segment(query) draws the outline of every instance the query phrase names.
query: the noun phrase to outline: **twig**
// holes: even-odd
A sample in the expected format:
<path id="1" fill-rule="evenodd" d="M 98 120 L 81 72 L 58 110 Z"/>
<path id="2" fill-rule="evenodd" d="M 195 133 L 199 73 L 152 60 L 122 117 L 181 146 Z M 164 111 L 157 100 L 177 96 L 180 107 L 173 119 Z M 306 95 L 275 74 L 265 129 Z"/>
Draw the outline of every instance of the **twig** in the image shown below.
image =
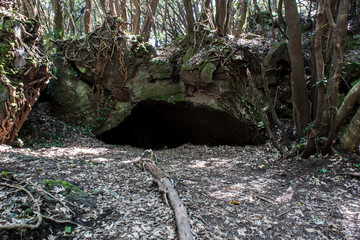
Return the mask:
<path id="1" fill-rule="evenodd" d="M 19 189 L 26 192 L 30 197 L 34 203 L 37 209 L 37 212 L 34 213 L 37 215 L 37 222 L 35 225 L 31 224 L 10 224 L 0 225 L 0 229 L 9 229 L 7 230 L 14 229 L 29 229 L 33 230 L 38 228 L 40 225 L 43 219 L 42 215 L 40 213 L 40 206 L 34 198 L 32 194 L 26 189 L 22 187 L 9 184 L 5 183 L 0 183 L 0 185 L 5 186 L 11 188 Z"/>
<path id="2" fill-rule="evenodd" d="M 58 220 L 53 218 L 53 217 L 46 216 L 39 214 L 45 219 L 50 220 L 57 223 L 64 224 L 62 223 L 67 223 L 79 226 L 81 226 L 80 224 L 73 222 L 69 220 Z"/>
<path id="3" fill-rule="evenodd" d="M 63 205 L 68 211 L 74 215 L 76 215 L 65 203 L 55 196 L 48 192 L 44 190 L 44 189 L 29 181 L 24 180 L 26 181 L 25 182 L 33 186 L 39 191 L 43 192 L 44 193 L 50 197 L 61 203 L 61 205 Z"/>
<path id="4" fill-rule="evenodd" d="M 286 214 L 292 210 L 293 208 L 292 206 L 291 208 L 287 210 L 284 212 L 283 212 L 276 216 L 276 218 L 278 218 Z"/>
<path id="5" fill-rule="evenodd" d="M 354 177 L 360 178 L 360 174 L 350 173 L 339 173 L 336 175 L 346 175 Z"/>
<path id="6" fill-rule="evenodd" d="M 256 194 L 253 195 L 258 198 L 259 198 L 259 199 L 269 203 L 273 205 L 275 205 L 275 203 L 271 200 L 263 196 Z"/>

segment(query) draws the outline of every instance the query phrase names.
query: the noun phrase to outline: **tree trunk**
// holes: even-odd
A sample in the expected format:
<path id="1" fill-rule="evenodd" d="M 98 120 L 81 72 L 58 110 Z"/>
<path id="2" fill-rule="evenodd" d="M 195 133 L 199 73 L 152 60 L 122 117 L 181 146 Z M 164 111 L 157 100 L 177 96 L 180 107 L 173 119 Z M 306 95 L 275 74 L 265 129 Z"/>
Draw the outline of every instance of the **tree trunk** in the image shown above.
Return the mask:
<path id="1" fill-rule="evenodd" d="M 140 23 L 141 11 L 140 4 L 139 0 L 135 0 L 133 1 L 134 3 L 135 11 L 133 15 L 133 21 L 132 30 L 134 35 L 138 35 L 140 32 Z"/>
<path id="2" fill-rule="evenodd" d="M 70 13 L 69 11 L 70 19 L 71 23 L 69 29 L 70 33 L 74 36 L 76 35 L 76 26 L 74 20 L 74 0 L 70 0 L 69 3 Z"/>
<path id="3" fill-rule="evenodd" d="M 143 25 L 141 32 L 142 37 L 143 35 L 144 41 L 148 41 L 150 37 L 150 32 L 153 21 L 155 14 L 156 10 L 159 0 L 151 0 L 150 4 L 147 7 L 147 8 Z"/>
<path id="4" fill-rule="evenodd" d="M 330 104 L 329 108 L 330 118 L 330 128 L 328 136 L 327 141 L 324 148 L 325 151 L 329 151 L 337 134 L 336 130 L 337 106 L 340 79 L 342 74 L 343 60 L 343 55 L 346 43 L 347 29 L 347 20 L 349 8 L 350 0 L 344 0 L 340 2 L 339 7 L 337 19 L 337 23 L 334 22 L 329 2 L 325 1 L 325 9 L 332 33 L 333 33 L 334 44 L 334 48 L 333 65 L 333 70 L 329 73 L 334 72 L 334 76 L 330 75 L 329 79 L 333 78 L 333 83 L 329 87 L 329 93 L 327 97 L 328 101 Z"/>
<path id="5" fill-rule="evenodd" d="M 92 0 L 85 0 L 86 5 L 85 5 L 84 22 L 84 30 L 85 34 L 88 34 L 90 32 L 91 26 L 91 22 L 92 6 Z"/>
<path id="6" fill-rule="evenodd" d="M 301 48 L 301 30 L 299 16 L 295 0 L 285 0 L 285 7 L 286 21 L 289 28 L 289 40 L 287 41 L 287 45 L 289 53 L 291 65 L 292 91 L 293 114 L 297 130 L 298 137 L 300 138 L 305 135 L 305 129 L 309 121 L 309 117 L 307 97 L 307 92 L 305 79 L 304 74 L 304 66 L 302 53 Z"/>
<path id="7" fill-rule="evenodd" d="M 272 34 L 272 38 L 275 39 L 275 35 L 274 26 L 275 28 L 274 21 L 272 11 L 271 0 L 268 0 L 268 8 L 271 20 L 272 25 L 270 26 L 272 26 L 271 30 Z"/>
<path id="8" fill-rule="evenodd" d="M 257 0 L 253 0 L 254 7 L 256 10 L 259 17 L 260 27 L 261 27 L 262 35 L 266 36 L 264 35 L 266 35 L 266 31 L 265 29 L 263 16 L 259 7 L 257 3 Z"/>
<path id="9" fill-rule="evenodd" d="M 244 25 L 246 20 L 246 16 L 248 5 L 247 1 L 245 0 L 241 0 L 240 7 L 241 5 L 240 12 L 240 19 L 238 23 L 237 28 L 235 35 L 237 38 L 243 33 L 242 29 Z"/>
<path id="10" fill-rule="evenodd" d="M 30 18 L 37 19 L 38 19 L 38 11 L 36 5 L 36 0 L 23 0 L 24 10 L 25 15 Z"/>
<path id="11" fill-rule="evenodd" d="M 110 13 L 111 16 L 115 16 L 115 11 L 114 4 L 112 0 L 110 0 L 108 1 Z"/>
<path id="12" fill-rule="evenodd" d="M 315 120 L 312 128 L 308 137 L 307 144 L 303 153 L 303 157 L 307 157 L 311 155 L 315 152 L 316 148 L 316 138 L 318 134 L 319 130 L 322 126 L 323 121 L 324 103 L 324 87 L 325 83 L 324 74 L 324 67 L 323 44 L 323 27 L 326 23 L 325 10 L 322 2 L 321 1 L 318 3 L 318 7 L 316 19 L 316 32 L 314 45 L 315 65 L 314 71 L 312 76 L 314 79 L 313 84 L 316 90 L 316 100 L 314 97 L 314 102 L 316 111 L 315 116 Z"/>
<path id="13" fill-rule="evenodd" d="M 285 27 L 286 30 L 286 22 L 284 20 L 282 12 L 283 4 L 283 0 L 279 0 L 277 9 L 277 13 L 279 21 L 279 23 Z"/>
<path id="14" fill-rule="evenodd" d="M 187 28 L 187 33 L 192 33 L 193 31 L 194 26 L 195 22 L 193 14 L 193 10 L 191 0 L 183 0 L 184 8 L 185 6 L 186 17 L 186 21 L 187 25 L 186 30 Z"/>
<path id="15" fill-rule="evenodd" d="M 345 121 L 350 112 L 353 108 L 357 102 L 360 98 L 360 82 L 358 82 L 348 93 L 345 98 L 341 105 L 341 106 L 337 114 L 336 123 L 336 132 L 338 133 L 341 127 Z"/>
<path id="16" fill-rule="evenodd" d="M 340 140 L 342 145 L 347 151 L 352 152 L 359 146 L 360 142 L 360 108 L 359 108 L 356 113 L 354 117 L 352 119 L 349 125 L 346 129 Z"/>
<path id="17" fill-rule="evenodd" d="M 201 12 L 199 22 L 207 26 L 209 25 L 209 20 L 208 16 L 209 12 L 209 8 L 211 0 L 204 0 L 202 1 L 202 5 Z"/>
<path id="18" fill-rule="evenodd" d="M 227 31 L 226 25 L 227 21 L 226 22 L 227 16 L 227 9 L 228 11 L 227 4 L 227 0 L 216 0 L 215 2 L 216 6 L 215 23 L 216 29 L 219 36 L 223 36 L 226 35 Z"/>
<path id="19" fill-rule="evenodd" d="M 62 1 L 60 0 L 55 0 L 54 18 L 54 22 L 55 26 L 54 27 L 55 37 L 58 39 L 63 39 L 64 32 L 63 25 L 63 16 Z"/>
<path id="20" fill-rule="evenodd" d="M 122 0 L 120 4 L 120 15 L 119 15 L 125 23 L 126 22 L 128 21 L 126 7 L 127 2 L 126 0 Z M 128 29 L 127 28 L 128 24 L 124 23 L 122 26 L 122 30 L 124 31 Z"/>

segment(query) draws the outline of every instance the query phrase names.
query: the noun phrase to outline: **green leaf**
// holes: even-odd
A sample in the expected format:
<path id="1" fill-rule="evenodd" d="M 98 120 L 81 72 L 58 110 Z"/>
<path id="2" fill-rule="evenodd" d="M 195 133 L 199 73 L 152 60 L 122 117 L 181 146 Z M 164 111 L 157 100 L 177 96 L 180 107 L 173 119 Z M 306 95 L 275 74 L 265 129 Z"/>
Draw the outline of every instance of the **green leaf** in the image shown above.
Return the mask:
<path id="1" fill-rule="evenodd" d="M 360 164 L 354 164 L 356 168 L 358 168 L 359 171 L 360 169 Z"/>
<path id="2" fill-rule="evenodd" d="M 65 232 L 67 233 L 71 233 L 71 226 L 65 226 Z"/>

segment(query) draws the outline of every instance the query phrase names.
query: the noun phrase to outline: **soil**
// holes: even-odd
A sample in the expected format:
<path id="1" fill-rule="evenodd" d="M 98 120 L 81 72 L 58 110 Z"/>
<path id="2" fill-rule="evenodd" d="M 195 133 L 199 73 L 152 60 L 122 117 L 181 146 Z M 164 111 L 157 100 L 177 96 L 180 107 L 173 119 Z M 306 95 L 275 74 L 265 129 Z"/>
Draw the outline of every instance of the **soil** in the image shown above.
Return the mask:
<path id="1" fill-rule="evenodd" d="M 25 145 L 21 147 L 0 146 L 0 221 L 0 239 L 177 239 L 174 215 L 171 208 L 164 203 L 150 174 L 135 166 L 132 161 L 143 153 L 144 149 L 135 148 L 130 146 L 105 144 L 83 130 L 69 126 L 46 115 L 45 106 L 40 105 L 32 113 L 20 134 Z M 270 143 L 257 146 L 209 146 L 185 144 L 177 148 L 156 150 L 157 164 L 173 181 L 175 188 L 188 211 L 194 239 L 360 239 L 360 163 L 358 154 L 314 157 L 307 160 L 281 159 Z M 61 180 L 72 184 L 88 194 L 83 198 L 70 198 L 69 192 L 61 186 L 50 188 L 40 183 L 43 179 Z M 37 214 L 36 205 L 41 206 L 41 214 L 45 216 L 39 228 L 35 230 L 11 230 L 1 229 L 5 224 L 16 223 L 24 223 L 24 219 L 28 219 L 28 224 L 34 224 Z M 33 202 L 27 193 L 15 186 L 21 186 L 29 191 L 34 198 Z M 30 208 L 32 212 L 25 214 L 25 208 Z"/>

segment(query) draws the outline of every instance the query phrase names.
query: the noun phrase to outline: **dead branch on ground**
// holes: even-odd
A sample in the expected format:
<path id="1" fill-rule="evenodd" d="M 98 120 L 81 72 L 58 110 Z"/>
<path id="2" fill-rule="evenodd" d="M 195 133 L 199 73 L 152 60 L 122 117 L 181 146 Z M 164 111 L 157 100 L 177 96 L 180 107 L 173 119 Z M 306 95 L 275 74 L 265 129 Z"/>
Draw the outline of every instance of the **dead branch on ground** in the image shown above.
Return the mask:
<path id="1" fill-rule="evenodd" d="M 159 191 L 162 195 L 165 203 L 169 202 L 175 214 L 176 224 L 180 240 L 192 240 L 193 238 L 190 225 L 189 220 L 186 209 L 182 203 L 179 197 L 170 180 L 161 170 L 155 163 L 152 159 L 156 159 L 155 154 L 150 150 L 148 150 L 143 153 L 141 157 L 136 158 L 133 163 L 140 168 L 147 171 L 154 177 L 155 181 L 158 185 Z"/>

